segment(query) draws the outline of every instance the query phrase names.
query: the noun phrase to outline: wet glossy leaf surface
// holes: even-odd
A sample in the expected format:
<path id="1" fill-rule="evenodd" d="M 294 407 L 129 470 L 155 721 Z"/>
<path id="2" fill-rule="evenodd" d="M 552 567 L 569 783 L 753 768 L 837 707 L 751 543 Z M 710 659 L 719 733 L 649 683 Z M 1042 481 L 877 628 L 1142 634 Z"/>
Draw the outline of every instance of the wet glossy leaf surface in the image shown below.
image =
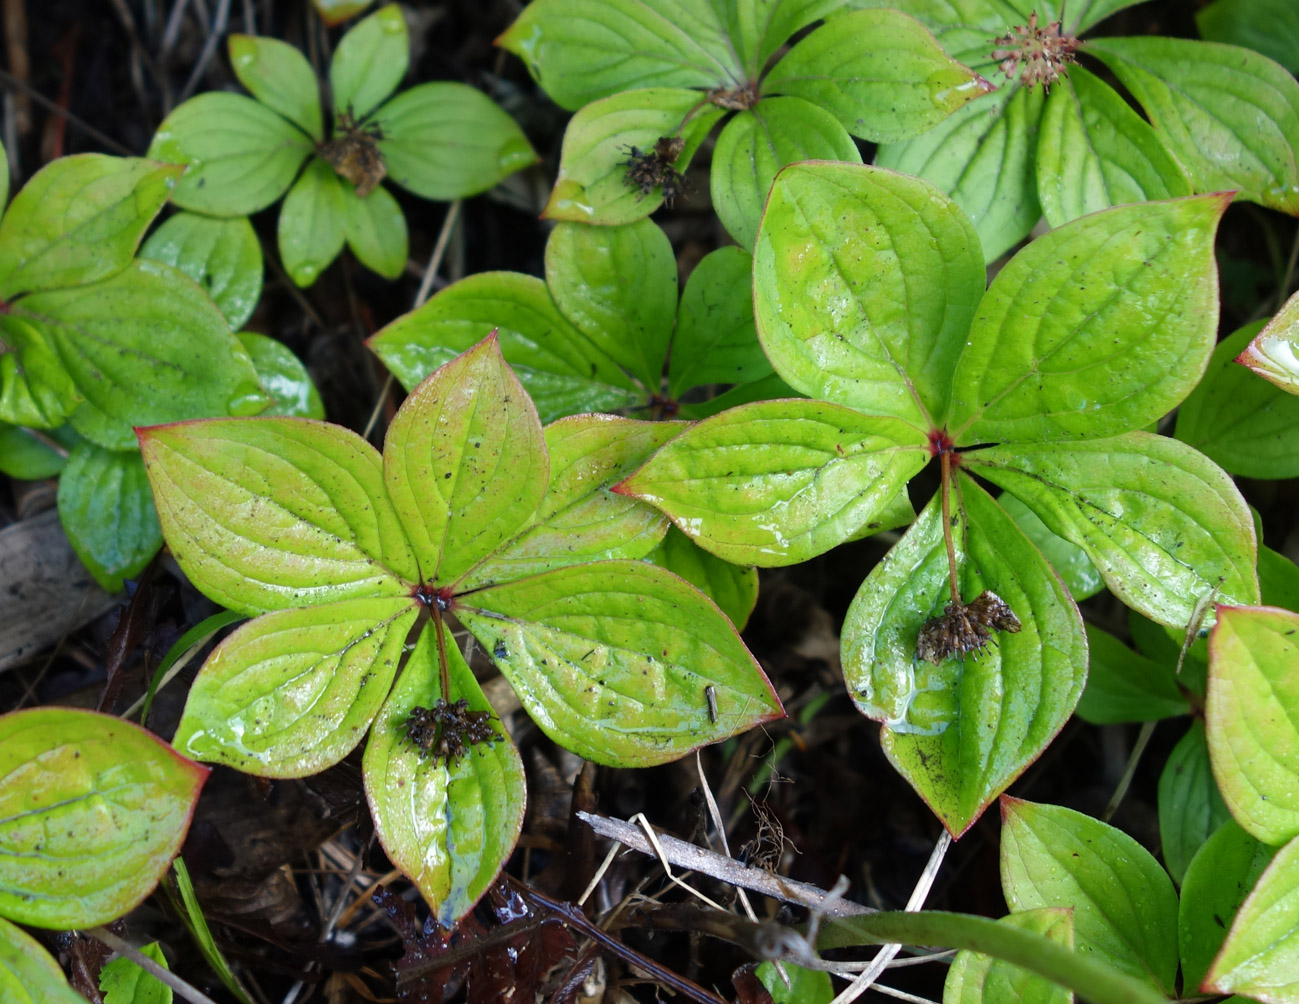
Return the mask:
<path id="1" fill-rule="evenodd" d="M 112 451 L 84 442 L 72 450 L 59 482 L 58 499 L 61 522 L 78 557 L 107 593 L 120 592 L 124 580 L 136 577 L 162 546 L 162 536 L 143 463 L 137 451 Z"/>
<path id="2" fill-rule="evenodd" d="M 342 189 L 345 184 L 331 166 L 319 157 L 313 157 L 288 192 L 279 216 L 278 229 L 278 245 L 285 268 L 295 283 L 302 287 L 310 286 L 324 269 L 334 260 L 343 247 L 347 220 L 347 209 Z"/>
<path id="3" fill-rule="evenodd" d="M 330 65 L 330 85 L 336 114 L 348 112 L 357 120 L 364 118 L 395 90 L 405 75 L 409 63 L 410 45 L 405 17 L 399 4 L 391 3 L 356 23 L 340 40 Z"/>
<path id="4" fill-rule="evenodd" d="M 1236 360 L 1258 375 L 1290 394 L 1299 394 L 1299 293 L 1288 300 L 1277 314 L 1258 334 Z"/>
<path id="5" fill-rule="evenodd" d="M 85 998 L 70 987 L 60 966 L 35 939 L 18 927 L 0 917 L 0 994 L 13 1004 L 83 1004 Z"/>
<path id="6" fill-rule="evenodd" d="M 1073 998 L 1066 989 L 1024 969 L 979 953 L 964 951 L 956 954 L 944 985 L 943 1004 L 997 1004 L 1008 1001 L 1015 1001 L 1021 1004 L 1071 1004 Z M 1067 947 L 1073 948 L 1073 917 L 1068 907 L 1055 907 L 1013 913 L 1001 919 L 1000 923 L 1018 926 L 1043 935 Z"/>
<path id="7" fill-rule="evenodd" d="M 1170 753 L 1159 779 L 1158 794 L 1159 827 L 1165 865 L 1175 881 L 1181 882 L 1193 857 L 1211 835 L 1230 817 L 1212 774 L 1203 720 L 1193 718 L 1190 728 Z"/>
<path id="8" fill-rule="evenodd" d="M 261 296 L 263 280 L 263 260 L 260 244 L 251 223 L 245 218 L 222 219 L 182 212 L 168 218 L 144 243 L 139 256 L 174 266 L 201 286 L 221 310 L 231 330 L 239 330 L 251 315 Z"/>
<path id="9" fill-rule="evenodd" d="M 1030 508 L 1013 495 L 1004 493 L 997 498 L 998 503 L 1043 554 L 1069 590 L 1076 602 L 1097 594 L 1104 586 L 1102 578 L 1083 549 L 1052 532 Z"/>
<path id="10" fill-rule="evenodd" d="M 228 39 L 227 44 L 231 66 L 239 80 L 260 103 L 275 111 L 300 127 L 316 142 L 323 141 L 324 135 L 317 78 L 306 57 L 298 48 L 275 38 L 233 33 Z"/>
<path id="11" fill-rule="evenodd" d="M 274 402 L 267 410 L 261 413 L 261 417 L 298 417 L 320 419 L 325 418 L 323 402 L 304 365 L 283 342 L 270 337 L 252 332 L 242 332 L 237 337 L 251 359 L 260 381 Z"/>

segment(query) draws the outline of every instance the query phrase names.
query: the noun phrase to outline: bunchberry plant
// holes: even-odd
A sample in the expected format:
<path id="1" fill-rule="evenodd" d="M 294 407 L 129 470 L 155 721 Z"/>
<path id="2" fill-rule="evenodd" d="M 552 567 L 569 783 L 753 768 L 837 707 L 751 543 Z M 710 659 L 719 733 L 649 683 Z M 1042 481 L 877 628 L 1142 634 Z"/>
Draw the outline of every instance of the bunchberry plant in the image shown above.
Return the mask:
<path id="1" fill-rule="evenodd" d="M 216 216 L 241 216 L 264 209 L 288 193 L 279 217 L 278 246 L 286 269 L 296 284 L 308 287 L 347 244 L 362 264 L 386 278 L 397 278 L 407 260 L 407 229 L 400 206 L 380 184 L 386 177 L 422 198 L 448 200 L 481 193 L 537 158 L 518 126 L 488 97 L 466 85 L 450 82 L 424 83 L 390 98 L 408 70 L 410 44 L 405 19 L 398 4 L 389 4 L 357 23 L 338 43 L 329 71 L 331 129 L 327 138 L 316 76 L 306 58 L 295 48 L 276 39 L 232 34 L 228 52 L 235 74 L 254 98 L 219 91 L 200 95 L 177 107 L 160 126 L 149 151 L 156 159 L 189 166 L 172 195 L 177 206 Z"/>
<path id="2" fill-rule="evenodd" d="M 1273 319 L 1260 329 L 1256 326 L 1251 332 L 1254 336 L 1235 359 L 1259 376 L 1291 395 L 1299 395 L 1299 293 L 1288 300 Z M 1287 417 L 1293 415 L 1293 409 L 1288 405 L 1277 404 Z M 1261 399 L 1270 403 L 1280 400 L 1273 395 L 1266 395 Z M 1294 475 L 1276 473 L 1253 476 L 1281 477 Z M 1238 334 L 1232 348 L 1240 346 L 1243 340 Z M 1261 388 L 1251 390 L 1255 399 L 1263 392 Z"/>
<path id="3" fill-rule="evenodd" d="M 924 132 L 993 86 L 946 56 L 927 30 L 910 16 L 891 10 L 850 10 L 859 4 L 836 0 L 718 5 L 702 0 L 675 0 L 650 6 L 631 0 L 535 0 L 498 41 L 521 58 L 543 89 L 562 107 L 577 111 L 565 134 L 558 178 L 544 213 L 550 219 L 617 225 L 645 217 L 669 194 L 680 195 L 679 176 L 712 128 L 731 111 L 736 113 L 720 133 L 712 158 L 711 201 L 724 226 L 744 249 L 751 250 L 762 205 L 773 176 L 786 163 L 813 158 L 861 162 L 854 138 L 895 141 Z M 823 18 L 827 21 L 776 58 L 787 39 Z"/>
<path id="4" fill-rule="evenodd" d="M 974 220 L 989 262 L 1023 239 L 1042 215 L 1052 227 L 1108 206 L 1222 190 L 1293 215 L 1299 212 L 1299 85 L 1287 70 L 1256 52 L 1232 46 L 1172 38 L 1083 38 L 1086 30 L 1136 0 L 866 0 L 861 6 L 896 7 L 912 14 L 933 31 L 947 52 L 1000 85 L 994 93 L 975 101 L 929 132 L 904 142 L 881 146 L 875 163 L 928 179 L 950 194 Z M 1150 117 L 1148 124 L 1104 81 L 1076 63 L 1079 54 L 1097 58 L 1113 72 Z"/>
<path id="5" fill-rule="evenodd" d="M 984 255 L 970 219 L 949 199 L 927 182 L 865 166 L 811 163 L 786 167 L 772 187 L 754 255 L 755 318 L 760 339 L 778 376 L 811 399 L 750 403 L 705 420 L 670 442 L 615 490 L 653 503 L 705 548 L 728 560 L 771 566 L 801 561 L 865 532 L 906 499 L 906 482 L 932 459 L 939 461 L 941 489 L 885 559 L 871 571 L 848 612 L 842 635 L 845 681 L 861 712 L 882 721 L 885 752 L 956 836 L 1046 745 L 1072 711 L 1084 686 L 1088 649 L 1076 605 L 1044 557 L 972 475 L 996 483 L 1031 509 L 1052 532 L 1081 547 L 1113 593 L 1159 623 L 1184 628 L 1207 598 L 1256 603 L 1255 531 L 1247 509 L 1227 474 L 1185 444 L 1139 431 L 1177 405 L 1197 383 L 1212 353 L 1218 308 L 1212 236 L 1228 198 L 1219 194 L 1111 209 L 1072 222 L 1028 245 L 985 290 Z"/>
<path id="6" fill-rule="evenodd" d="M 389 428 L 382 457 L 359 436 L 338 427 L 296 419 L 211 420 L 143 429 L 140 438 L 166 540 L 196 587 L 231 610 L 257 617 L 216 648 L 194 683 L 174 743 L 187 755 L 269 777 L 306 776 L 338 762 L 370 734 L 363 762 L 366 791 L 386 853 L 416 883 L 443 925 L 457 921 L 484 893 L 513 847 L 524 813 L 524 775 L 518 754 L 493 715 L 451 633 L 462 624 L 506 676 L 538 726 L 558 743 L 593 761 L 625 766 L 661 763 L 782 714 L 779 700 L 725 615 L 685 581 L 643 560 L 668 529 L 660 513 L 607 490 L 680 428 L 592 414 L 543 425 L 491 336 L 431 375 L 412 392 Z"/>

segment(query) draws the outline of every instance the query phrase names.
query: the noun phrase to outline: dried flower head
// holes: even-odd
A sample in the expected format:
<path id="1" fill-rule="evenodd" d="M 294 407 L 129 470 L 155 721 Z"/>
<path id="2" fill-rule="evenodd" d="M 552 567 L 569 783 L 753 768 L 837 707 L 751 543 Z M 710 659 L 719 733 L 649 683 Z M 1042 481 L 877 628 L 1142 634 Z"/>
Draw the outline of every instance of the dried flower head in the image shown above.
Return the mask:
<path id="1" fill-rule="evenodd" d="M 1028 24 L 1013 27 L 1008 33 L 993 40 L 994 47 L 990 57 L 1001 61 L 1000 68 L 1008 80 L 1018 75 L 1025 87 L 1031 88 L 1041 82 L 1046 90 L 1063 74 L 1067 65 L 1076 61 L 1076 53 L 1080 43 L 1075 36 L 1063 32 L 1059 21 L 1049 22 L 1045 28 L 1038 27 L 1038 18 L 1035 10 L 1030 15 Z"/>
<path id="2" fill-rule="evenodd" d="M 382 129 L 377 123 L 361 124 L 357 122 L 350 107 L 339 115 L 334 138 L 318 146 L 317 152 L 340 176 L 354 184 L 358 198 L 364 198 L 386 177 L 386 167 L 376 142 L 383 138 Z"/>
<path id="3" fill-rule="evenodd" d="M 705 96 L 707 101 L 718 107 L 729 110 L 742 111 L 753 108 L 759 100 L 758 84 L 754 83 L 748 83 L 734 88 L 719 87 L 707 91 Z"/>
<path id="4" fill-rule="evenodd" d="M 417 706 L 411 710 L 405 725 L 407 738 L 419 749 L 424 757 L 454 762 L 466 754 L 471 746 L 484 743 L 491 745 L 502 738 L 492 724 L 492 713 L 488 711 L 470 711 L 466 700 L 462 698 L 450 704 L 443 699 L 438 699 L 431 708 Z"/>
<path id="5" fill-rule="evenodd" d="M 684 149 L 684 139 L 679 136 L 661 136 L 650 151 L 642 151 L 636 146 L 627 147 L 630 157 L 625 162 L 627 169 L 624 179 L 628 185 L 639 190 L 641 197 L 647 195 L 656 187 L 661 185 L 664 202 L 670 209 L 677 197 L 683 195 L 685 190 L 685 178 L 673 165 Z"/>
<path id="6" fill-rule="evenodd" d="M 1008 605 L 994 593 L 986 590 L 968 604 L 948 603 L 943 614 L 928 621 L 922 627 L 917 640 L 917 657 L 936 665 L 947 657 L 982 650 L 990 643 L 994 629 L 1017 634 L 1021 629 L 1021 623 Z"/>

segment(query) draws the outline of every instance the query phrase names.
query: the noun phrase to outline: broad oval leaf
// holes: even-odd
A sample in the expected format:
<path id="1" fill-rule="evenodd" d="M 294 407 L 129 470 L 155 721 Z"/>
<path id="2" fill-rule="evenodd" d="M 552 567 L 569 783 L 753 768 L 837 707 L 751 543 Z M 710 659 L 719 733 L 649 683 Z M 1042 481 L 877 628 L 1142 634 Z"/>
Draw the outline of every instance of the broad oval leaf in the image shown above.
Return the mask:
<path id="1" fill-rule="evenodd" d="M 63 426 L 54 437 L 41 433 L 38 437 L 32 430 L 0 421 L 0 472 L 16 479 L 33 481 L 56 476 L 66 466 L 68 449 L 81 440 L 69 426 Z"/>
<path id="2" fill-rule="evenodd" d="M 1215 195 L 1113 208 L 1075 220 L 1035 240 L 999 272 L 979 307 L 953 381 L 953 404 L 947 424 L 957 445 L 993 442 L 1038 442 L 1073 437 L 1114 435 L 1146 426 L 1176 406 L 1199 381 L 1213 348 L 1218 312 L 1217 278 L 1212 241 L 1227 198 Z"/>
<path id="3" fill-rule="evenodd" d="M 379 454 L 359 436 L 339 427 L 294 418 L 190 422 L 141 430 L 140 444 L 165 537 L 179 564 L 196 587 L 222 606 L 248 614 L 375 596 L 406 597 L 418 576 L 418 565 L 385 492 Z"/>
<path id="4" fill-rule="evenodd" d="M 870 572 L 849 609 L 842 632 L 842 659 L 846 684 L 859 711 L 886 724 L 880 736 L 887 756 L 954 836 L 964 833 L 985 809 L 1046 747 L 1074 711 L 1086 677 L 1087 649 L 1080 616 L 1065 588 L 1041 555 L 981 487 L 962 474 L 953 490 L 954 536 L 962 597 L 967 603 L 989 589 L 1007 603 L 1021 624 L 1019 633 L 998 632 L 988 649 L 933 666 L 917 657 L 917 637 L 922 626 L 951 602 L 939 497 L 935 497 L 884 560 Z"/>
<path id="5" fill-rule="evenodd" d="M 1276 61 L 1292 72 L 1299 72 L 1299 10 L 1287 0 L 1217 0 L 1197 12 L 1196 21 L 1203 39 L 1251 48 Z"/>
<path id="6" fill-rule="evenodd" d="M 1141 431 L 1107 439 L 993 447 L 962 454 L 962 463 L 1021 499 L 1057 534 L 1082 547 L 1113 593 L 1135 610 L 1167 626 L 1184 628 L 1195 617 L 1197 606 L 1211 595 L 1223 602 L 1257 602 L 1256 540 L 1250 512 L 1231 479 L 1208 459 L 1180 442 Z"/>
<path id="7" fill-rule="evenodd" d="M 794 399 L 755 403 L 732 408 L 685 431 L 652 456 L 647 463 L 614 490 L 644 500 L 665 512 L 682 531 L 711 553 L 734 563 L 771 567 L 801 562 L 853 537 L 857 531 L 882 516 L 929 457 L 924 436 L 902 421 L 868 416 L 830 403 Z"/>
<path id="8" fill-rule="evenodd" d="M 1219 607 L 1217 623 L 1209 638 L 1210 665 L 1205 717 L 1210 756 L 1219 790 L 1238 824 L 1269 845 L 1283 843 L 1299 833 L 1299 679 L 1293 671 L 1299 656 L 1299 614 L 1270 607 Z"/>
<path id="9" fill-rule="evenodd" d="M 1150 982 L 1164 994 L 1172 993 L 1178 964 L 1177 927 L 1177 895 L 1165 870 L 1136 840 L 1116 828 L 1078 812 L 1059 806 L 1033 803 L 1002 796 L 1001 872 L 1003 891 L 1012 912 L 1049 907 L 1072 907 L 1076 952 L 1097 957 L 1117 970 Z"/>
<path id="10" fill-rule="evenodd" d="M 727 616 L 738 631 L 742 632 L 757 602 L 759 583 L 756 568 L 727 562 L 705 551 L 674 527 L 670 527 L 667 533 L 655 548 L 646 555 L 644 559 L 681 577 L 709 597 Z"/>
<path id="11" fill-rule="evenodd" d="M 1025 969 L 989 956 L 965 950 L 956 954 L 944 985 L 943 1004 L 1001 1004 L 1012 1001 L 1022 1004 L 1073 1004 L 1073 996 L 1063 987 Z M 1061 906 L 1013 913 L 1000 919 L 1000 923 L 1024 928 L 1073 949 L 1073 920 L 1071 908 Z"/>
<path id="12" fill-rule="evenodd" d="M 322 419 L 326 416 L 323 402 L 304 365 L 285 344 L 271 337 L 253 332 L 242 332 L 237 337 L 252 361 L 259 380 L 273 400 L 272 406 L 262 413 L 260 417 L 294 417 Z"/>
<path id="13" fill-rule="evenodd" d="M 296 285 L 303 287 L 310 286 L 327 266 L 332 263 L 343 247 L 347 223 L 347 209 L 343 192 L 344 183 L 329 164 L 320 157 L 313 157 L 289 191 L 279 215 L 277 233 L 279 250 L 285 269 Z"/>
<path id="14" fill-rule="evenodd" d="M 88 927 L 109 922 L 129 912 L 152 892 L 181 846 L 207 772 L 140 727 L 104 714 L 68 708 L 42 707 L 0 716 L 0 775 L 6 778 L 0 801 L 0 914 L 22 924 L 57 929 Z"/>
<path id="15" fill-rule="evenodd" d="M 1206 841 L 1230 817 L 1212 774 L 1203 719 L 1192 719 L 1190 728 L 1170 753 L 1158 781 L 1158 811 L 1161 842 L 1165 865 L 1176 882 L 1181 882 L 1193 857 Z"/>
<path id="16" fill-rule="evenodd" d="M 357 197 L 355 188 L 349 185 L 342 185 L 346 207 L 345 235 L 348 246 L 363 265 L 387 279 L 396 281 L 403 273 L 408 259 L 408 241 L 406 218 L 395 198 L 383 186 L 377 186 L 364 198 Z"/>
<path id="17" fill-rule="evenodd" d="M 69 985 L 61 967 L 35 939 L 20 928 L 0 917 L 0 997 L 12 1004 L 84 1004 L 86 998 L 77 992 Z"/>
<path id="18" fill-rule="evenodd" d="M 1112 635 L 1091 624 L 1086 624 L 1089 655 L 1089 669 L 1086 687 L 1076 709 L 1077 716 L 1094 725 L 1154 721 L 1189 714 L 1191 710 L 1189 702 L 1179 689 L 1173 668 L 1149 658 L 1129 648 Z"/>
<path id="19" fill-rule="evenodd" d="M 268 206 L 284 194 L 313 148 L 310 138 L 277 113 L 246 96 L 222 92 L 209 92 L 188 100 L 173 110 L 160 126 L 150 145 L 149 157 L 189 167 L 176 184 L 172 199 L 178 207 L 220 216 L 248 215 Z"/>
<path id="20" fill-rule="evenodd" d="M 709 253 L 694 267 L 682 293 L 671 348 L 668 387 L 669 395 L 675 399 L 690 388 L 710 384 L 739 384 L 752 382 L 771 375 L 773 371 L 758 341 L 754 324 L 751 282 L 752 256 L 738 247 L 726 246 Z"/>
<path id="21" fill-rule="evenodd" d="M 278 39 L 242 34 L 233 34 L 228 37 L 227 45 L 231 66 L 239 80 L 259 102 L 293 122 L 318 143 L 324 139 L 318 81 L 311 65 L 299 49 Z"/>
<path id="22" fill-rule="evenodd" d="M 843 0 L 739 0 L 729 6 L 728 34 L 739 55 L 749 79 L 757 79 L 771 56 L 793 35 L 805 27 L 845 6 Z"/>
<path id="23" fill-rule="evenodd" d="M 455 598 L 453 610 L 509 680 L 532 719 L 557 743 L 591 761 L 623 767 L 660 764 L 784 714 L 777 695 L 723 613 L 710 601 L 678 576 L 644 562 L 611 561 L 572 566 Z"/>
<path id="24" fill-rule="evenodd" d="M 389 427 L 384 444 L 383 467 L 387 490 L 413 548 L 422 583 L 450 586 L 496 548 L 530 523 L 546 490 L 549 468 L 542 428 L 535 407 L 502 356 L 497 338 L 492 334 L 430 376 L 411 393 Z"/>
<path id="25" fill-rule="evenodd" d="M 1299 393 L 1299 292 L 1291 297 L 1251 342 L 1236 360 L 1261 377 L 1293 395 Z"/>
<path id="26" fill-rule="evenodd" d="M 193 682 L 173 744 L 196 760 L 219 763 L 259 776 L 277 778 L 304 777 L 334 765 L 358 745 L 389 693 L 407 636 L 420 609 L 411 596 L 351 599 L 306 608 L 275 611 L 244 624 L 216 647 Z"/>
<path id="27" fill-rule="evenodd" d="M 729 233 L 745 249 L 753 248 L 764 205 L 773 180 L 781 168 L 796 161 L 825 160 L 861 163 L 861 156 L 851 136 L 832 114 L 800 97 L 771 97 L 762 99 L 754 108 L 740 113 L 722 129 L 713 153 L 710 180 L 713 207 Z"/>
<path id="28" fill-rule="evenodd" d="M 821 162 L 791 165 L 776 177 L 760 227 L 754 258 L 755 319 L 761 341 L 776 371 L 797 391 L 868 412 L 900 418 L 927 433 L 948 406 L 952 374 L 984 289 L 985 275 L 978 239 L 966 215 L 931 184 L 878 168 Z"/>
<path id="29" fill-rule="evenodd" d="M 449 761 L 414 744 L 406 728 L 414 708 L 432 708 L 437 700 L 466 701 L 471 712 L 493 712 L 453 639 L 444 642 L 451 693 L 443 693 L 435 631 L 443 627 L 432 623 L 424 629 L 394 689 L 375 720 L 363 759 L 365 787 L 377 834 L 389 859 L 413 881 L 441 925 L 451 929 L 475 904 L 495 880 L 514 847 L 522 826 L 526 796 L 526 779 L 519 754 L 499 719 L 493 715 L 491 726 L 500 738 L 496 742 L 472 744 L 461 757 Z"/>
<path id="30" fill-rule="evenodd" d="M 391 180 L 424 199 L 449 200 L 480 194 L 539 158 L 514 120 L 485 94 L 456 81 L 419 84 L 388 101 L 375 112 L 374 121 L 383 132 L 377 143 Z"/>
<path id="31" fill-rule="evenodd" d="M 1104 586 L 1102 578 L 1083 549 L 1052 532 L 1030 508 L 1013 495 L 1004 492 L 996 501 L 1047 559 L 1064 583 L 1076 602 L 1097 594 Z"/>
<path id="32" fill-rule="evenodd" d="M 19 294 L 85 284 L 110 277 L 128 265 L 147 227 L 166 201 L 182 170 L 176 166 L 132 158 L 118 158 L 95 154 L 84 154 L 60 158 L 36 173 L 15 198 L 0 224 L 0 296 L 9 301 Z"/>
<path id="33" fill-rule="evenodd" d="M 182 211 L 170 217 L 146 240 L 139 255 L 175 267 L 203 288 L 221 310 L 231 330 L 239 330 L 250 317 L 260 298 L 263 282 L 263 260 L 260 243 L 248 218 L 220 219 Z"/>
<path id="34" fill-rule="evenodd" d="M 0 348 L 8 351 L 0 351 L 0 419 L 9 423 L 43 429 L 52 429 L 62 426 L 81 399 L 75 384 L 67 372 L 50 340 L 29 322 L 17 317 L 0 314 Z"/>
<path id="35" fill-rule="evenodd" d="M 666 234 L 648 219 L 625 225 L 600 227 L 560 222 L 547 241 L 545 256 L 546 279 L 552 297 L 561 312 L 587 339 L 639 378 L 644 386 L 654 392 L 658 390 L 676 317 L 678 292 L 675 256 Z"/>
<path id="36" fill-rule="evenodd" d="M 76 554 L 103 589 L 111 594 L 122 590 L 124 581 L 140 573 L 162 546 L 162 535 L 141 456 L 137 451 L 112 451 L 84 442 L 71 451 L 59 481 L 58 500 L 60 520 Z"/>
<path id="37" fill-rule="evenodd" d="M 329 74 L 335 115 L 346 113 L 358 121 L 364 118 L 397 88 L 409 65 L 410 45 L 406 20 L 399 3 L 390 3 L 358 22 L 340 40 L 332 58 Z"/>

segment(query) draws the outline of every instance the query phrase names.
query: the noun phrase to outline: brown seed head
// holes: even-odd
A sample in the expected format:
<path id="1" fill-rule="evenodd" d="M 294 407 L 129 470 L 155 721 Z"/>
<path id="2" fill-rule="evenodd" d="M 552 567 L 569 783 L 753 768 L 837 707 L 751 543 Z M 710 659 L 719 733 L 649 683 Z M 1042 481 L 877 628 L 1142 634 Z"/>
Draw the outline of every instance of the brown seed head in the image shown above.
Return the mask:
<path id="1" fill-rule="evenodd" d="M 431 708 L 417 706 L 412 709 L 405 724 L 407 738 L 420 750 L 422 756 L 435 760 L 439 758 L 449 763 L 458 761 L 473 745 L 484 744 L 491 745 L 502 738 L 492 724 L 492 713 L 488 711 L 470 711 L 466 700 L 462 698 L 450 704 L 443 699 L 438 699 Z"/>
<path id="2" fill-rule="evenodd" d="M 936 665 L 951 656 L 962 656 L 970 652 L 981 651 L 990 643 L 994 629 L 1017 634 L 1021 629 L 1020 622 L 1009 606 L 993 592 L 985 591 L 968 604 L 958 603 L 947 603 L 943 614 L 928 621 L 922 627 L 917 639 L 917 657 Z"/>
<path id="3" fill-rule="evenodd" d="M 994 49 L 990 57 L 1001 61 L 1000 67 L 1008 81 L 1018 75 L 1025 86 L 1030 88 L 1041 82 L 1046 90 L 1063 75 L 1068 64 L 1076 62 L 1076 53 L 1081 43 L 1075 36 L 1063 32 L 1059 21 L 1049 22 L 1045 28 L 1039 28 L 1035 10 L 1030 16 L 1028 25 L 1013 26 L 1008 33 L 993 40 Z"/>

